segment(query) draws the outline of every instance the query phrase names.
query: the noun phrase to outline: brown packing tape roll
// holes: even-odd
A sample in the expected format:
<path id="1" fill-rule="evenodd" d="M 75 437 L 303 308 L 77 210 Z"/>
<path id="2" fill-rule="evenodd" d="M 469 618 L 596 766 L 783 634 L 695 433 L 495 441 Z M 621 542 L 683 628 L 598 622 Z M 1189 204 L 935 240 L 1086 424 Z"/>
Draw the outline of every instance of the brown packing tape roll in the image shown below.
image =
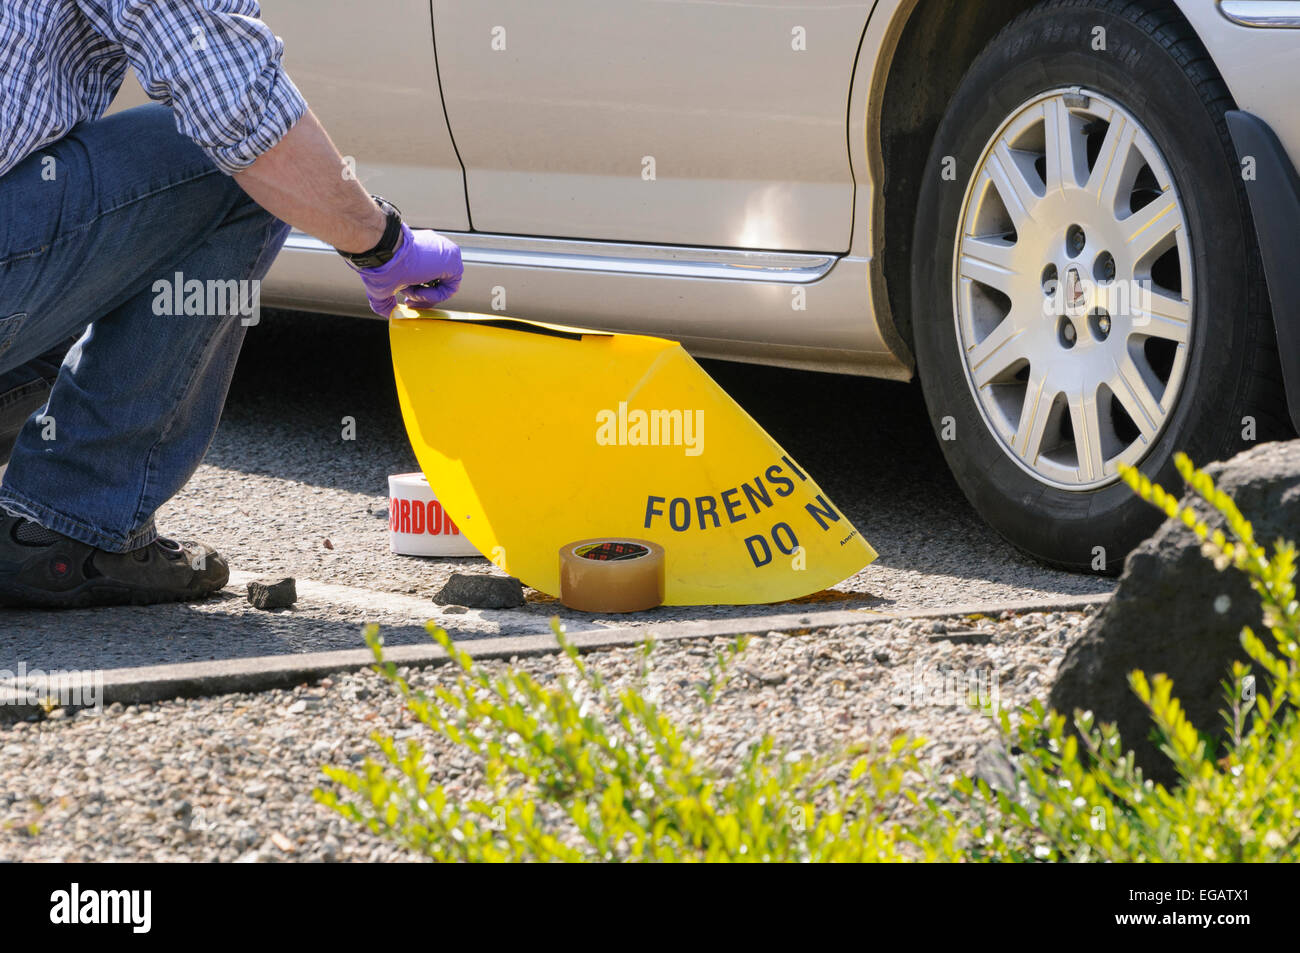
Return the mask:
<path id="1" fill-rule="evenodd" d="M 648 610 L 662 605 L 664 600 L 665 553 L 662 547 L 652 542 L 627 538 L 605 538 L 584 540 L 564 545 L 560 551 L 561 603 L 577 611 L 619 613 Z"/>

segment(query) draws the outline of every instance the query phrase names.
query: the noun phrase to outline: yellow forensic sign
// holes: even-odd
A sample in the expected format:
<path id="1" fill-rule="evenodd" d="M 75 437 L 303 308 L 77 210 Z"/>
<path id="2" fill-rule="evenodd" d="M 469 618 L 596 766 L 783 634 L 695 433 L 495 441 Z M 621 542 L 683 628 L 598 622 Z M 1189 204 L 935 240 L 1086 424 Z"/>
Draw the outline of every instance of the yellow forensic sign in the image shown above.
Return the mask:
<path id="1" fill-rule="evenodd" d="M 665 602 L 669 605 L 758 604 L 791 600 L 822 590 L 859 572 L 877 554 L 802 468 L 675 342 L 646 336 L 595 332 L 478 314 L 430 311 L 390 320 L 390 339 L 401 409 L 416 456 L 437 497 L 465 536 L 503 569 L 544 593 L 559 596 L 559 549 L 573 541 L 611 537 L 647 539 L 665 549 Z"/>

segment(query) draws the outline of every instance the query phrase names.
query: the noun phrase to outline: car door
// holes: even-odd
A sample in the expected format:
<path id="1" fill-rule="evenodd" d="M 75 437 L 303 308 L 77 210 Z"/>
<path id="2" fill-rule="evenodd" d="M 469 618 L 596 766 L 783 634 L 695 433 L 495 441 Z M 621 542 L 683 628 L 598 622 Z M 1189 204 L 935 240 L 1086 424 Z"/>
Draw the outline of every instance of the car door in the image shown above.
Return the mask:
<path id="1" fill-rule="evenodd" d="M 439 71 L 450 126 L 464 167 L 473 229 L 493 233 L 734 248 L 839 252 L 849 249 L 854 194 L 845 126 L 854 60 L 871 2 L 811 0 L 554 0 L 432 0 Z"/>
<path id="2" fill-rule="evenodd" d="M 343 154 L 353 159 L 357 176 L 369 189 L 395 202 L 409 221 L 420 226 L 462 231 L 469 227 L 463 178 L 441 103 L 428 4 L 411 0 L 367 0 L 363 5 L 347 0 L 262 0 L 263 18 L 285 42 L 284 65 Z"/>

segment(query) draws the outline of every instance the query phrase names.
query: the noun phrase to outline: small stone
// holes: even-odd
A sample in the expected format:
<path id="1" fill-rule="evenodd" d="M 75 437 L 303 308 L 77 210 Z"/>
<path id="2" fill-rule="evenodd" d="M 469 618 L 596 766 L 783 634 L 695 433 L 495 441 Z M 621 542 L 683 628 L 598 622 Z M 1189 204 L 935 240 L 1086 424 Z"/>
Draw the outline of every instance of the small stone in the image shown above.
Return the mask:
<path id="1" fill-rule="evenodd" d="M 286 711 L 287 714 L 294 715 L 304 713 L 308 707 L 307 701 L 303 700 L 298 700 L 289 706 Z"/>
<path id="2" fill-rule="evenodd" d="M 1005 749 L 1000 742 L 991 742 L 982 748 L 976 756 L 975 765 L 975 776 L 985 781 L 992 789 L 1007 792 L 1013 792 L 1017 790 L 1016 773 L 1014 765 Z"/>
<path id="3" fill-rule="evenodd" d="M 337 838 L 331 835 L 327 835 L 322 842 L 320 850 L 322 860 L 326 862 L 333 862 L 337 860 L 341 846 Z"/>
<path id="4" fill-rule="evenodd" d="M 464 614 L 469 611 L 467 607 L 462 605 L 448 605 L 444 607 L 444 612 L 448 614 Z"/>
<path id="5" fill-rule="evenodd" d="M 294 846 L 285 835 L 277 831 L 272 833 L 270 837 L 271 842 L 281 851 L 287 854 L 294 852 Z"/>
<path id="6" fill-rule="evenodd" d="M 994 633 L 990 631 L 968 628 L 946 630 L 941 634 L 930 634 L 927 639 L 932 643 L 963 644 L 986 644 L 992 641 Z"/>
<path id="7" fill-rule="evenodd" d="M 767 672 L 744 667 L 738 667 L 738 671 L 745 675 L 759 684 L 766 686 L 776 686 L 785 683 L 788 679 L 788 674 L 780 672 Z"/>
<path id="8" fill-rule="evenodd" d="M 292 606 L 297 600 L 295 579 L 291 577 L 285 577 L 277 580 L 260 580 L 249 582 L 247 587 L 248 601 L 253 607 L 264 610 L 279 609 Z"/>
<path id="9" fill-rule="evenodd" d="M 490 575 L 453 573 L 441 590 L 433 596 L 433 601 L 440 605 L 456 605 L 475 608 L 506 609 L 522 606 L 525 602 L 522 584 L 517 578 Z"/>
<path id="10" fill-rule="evenodd" d="M 244 794 L 249 797 L 258 798 L 264 798 L 270 787 L 264 782 L 256 781 L 251 783 L 244 788 Z"/>

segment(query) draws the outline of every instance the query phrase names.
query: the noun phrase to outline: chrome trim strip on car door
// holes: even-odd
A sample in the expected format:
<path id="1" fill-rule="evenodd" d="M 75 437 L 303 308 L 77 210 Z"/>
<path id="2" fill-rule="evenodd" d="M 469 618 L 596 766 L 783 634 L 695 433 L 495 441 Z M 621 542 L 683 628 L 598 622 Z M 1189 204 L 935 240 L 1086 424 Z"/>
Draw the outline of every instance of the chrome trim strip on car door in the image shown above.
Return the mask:
<path id="1" fill-rule="evenodd" d="M 472 233 L 442 232 L 460 245 L 465 264 L 565 269 L 680 278 L 698 278 L 798 284 L 812 283 L 824 277 L 836 263 L 836 256 L 821 254 L 764 252 L 608 242 L 592 242 Z M 327 243 L 295 231 L 286 242 L 286 248 L 301 251 L 334 251 Z"/>
<path id="2" fill-rule="evenodd" d="M 1220 0 L 1219 5 L 1221 13 L 1232 22 L 1248 27 L 1265 28 L 1300 29 L 1300 3 L 1295 0 Z"/>

